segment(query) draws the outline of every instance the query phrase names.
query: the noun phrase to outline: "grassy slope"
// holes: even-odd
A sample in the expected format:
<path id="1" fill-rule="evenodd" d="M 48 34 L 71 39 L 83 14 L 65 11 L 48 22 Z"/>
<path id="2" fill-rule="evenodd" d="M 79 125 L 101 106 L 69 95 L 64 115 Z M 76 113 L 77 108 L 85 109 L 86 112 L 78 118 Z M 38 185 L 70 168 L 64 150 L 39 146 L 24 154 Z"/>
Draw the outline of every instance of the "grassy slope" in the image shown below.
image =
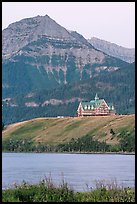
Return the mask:
<path id="1" fill-rule="evenodd" d="M 72 138 L 76 138 L 81 137 L 87 134 L 88 134 L 92 135 L 94 139 L 96 139 L 100 141 L 104 141 L 109 144 L 117 144 L 118 140 L 117 135 L 119 135 L 120 131 L 124 129 L 124 130 L 129 131 L 134 130 L 135 124 L 135 116 L 134 114 L 132 115 L 102 116 L 86 117 L 80 118 L 82 117 L 54 118 L 39 118 L 10 125 L 3 131 L 3 140 L 5 140 L 10 139 L 10 138 L 19 140 L 21 139 L 25 139 L 32 140 L 36 142 L 43 142 L 44 144 L 48 144 L 53 145 L 67 142 L 71 140 Z M 115 133 L 115 137 L 114 138 L 110 131 L 112 128 Z"/>

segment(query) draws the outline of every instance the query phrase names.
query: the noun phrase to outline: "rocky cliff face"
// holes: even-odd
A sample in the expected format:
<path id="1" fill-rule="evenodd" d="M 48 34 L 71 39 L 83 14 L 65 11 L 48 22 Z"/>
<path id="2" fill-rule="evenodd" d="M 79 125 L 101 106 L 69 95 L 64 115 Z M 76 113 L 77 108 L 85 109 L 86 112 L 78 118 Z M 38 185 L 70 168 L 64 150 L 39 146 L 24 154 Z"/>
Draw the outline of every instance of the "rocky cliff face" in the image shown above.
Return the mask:
<path id="1" fill-rule="evenodd" d="M 126 48 L 104 40 L 99 39 L 95 37 L 93 37 L 87 41 L 97 49 L 106 53 L 107 54 L 120 59 L 127 62 L 131 63 L 135 61 L 135 49 L 133 48 Z"/>
<path id="2" fill-rule="evenodd" d="M 94 74 L 103 71 L 114 71 L 118 69 L 122 64 L 122 67 L 125 63 L 117 59 L 113 58 L 94 48 L 83 36 L 76 32 L 67 30 L 58 24 L 48 16 L 38 16 L 37 17 L 24 19 L 18 22 L 13 23 L 3 30 L 2 35 L 3 71 L 3 83 L 4 95 L 10 93 L 25 91 L 44 88 L 48 89 L 53 88 L 61 84 L 65 84 L 86 79 L 92 78 Z"/>
<path id="3" fill-rule="evenodd" d="M 12 56 L 12 54 L 17 52 L 26 45 L 31 42 L 36 41 L 43 35 L 48 36 L 55 38 L 59 38 L 61 39 L 75 41 L 75 39 L 71 36 L 67 30 L 59 25 L 47 15 L 45 16 L 39 16 L 32 18 L 27 18 L 17 22 L 13 23 L 8 26 L 8 28 L 4 29 L 2 35 L 3 57 Z"/>
<path id="4" fill-rule="evenodd" d="M 64 28 L 58 24 L 48 16 L 45 16 L 39 16 L 32 18 L 24 19 L 18 22 L 11 24 L 8 28 L 4 30 L 2 35 L 3 49 L 3 60 L 7 59 L 12 62 L 18 62 L 23 59 L 25 65 L 28 64 L 38 69 L 42 66 L 47 73 L 52 73 L 55 69 L 59 74 L 59 71 L 63 71 L 64 78 L 63 83 L 67 83 L 66 73 L 68 69 L 68 65 L 70 60 L 77 67 L 81 79 L 82 75 L 82 71 L 84 67 L 87 63 L 93 64 L 97 62 L 101 64 L 106 56 L 101 52 L 99 52 L 92 48 L 92 47 L 87 41 L 87 44 L 82 42 L 74 36 Z M 91 77 L 91 70 L 87 70 L 88 73 Z M 56 82 L 60 83 L 60 77 Z"/>

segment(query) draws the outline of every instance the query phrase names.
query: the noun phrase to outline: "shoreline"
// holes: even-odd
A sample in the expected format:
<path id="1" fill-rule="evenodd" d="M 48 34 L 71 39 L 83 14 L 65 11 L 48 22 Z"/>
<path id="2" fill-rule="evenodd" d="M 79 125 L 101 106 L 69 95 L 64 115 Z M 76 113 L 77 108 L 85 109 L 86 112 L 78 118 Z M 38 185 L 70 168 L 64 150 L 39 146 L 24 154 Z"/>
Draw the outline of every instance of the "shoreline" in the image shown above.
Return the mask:
<path id="1" fill-rule="evenodd" d="M 101 154 L 116 155 L 135 155 L 135 152 L 1 152 L 4 153 L 40 153 L 55 154 Z"/>

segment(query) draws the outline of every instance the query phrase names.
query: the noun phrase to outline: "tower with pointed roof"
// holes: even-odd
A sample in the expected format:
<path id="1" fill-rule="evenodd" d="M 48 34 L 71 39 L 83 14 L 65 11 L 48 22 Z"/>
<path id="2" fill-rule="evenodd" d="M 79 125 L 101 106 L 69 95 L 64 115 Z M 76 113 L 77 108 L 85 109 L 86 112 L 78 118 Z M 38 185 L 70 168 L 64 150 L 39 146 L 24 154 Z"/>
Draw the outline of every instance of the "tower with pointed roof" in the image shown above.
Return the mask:
<path id="1" fill-rule="evenodd" d="M 95 96 L 95 101 L 98 100 L 99 100 L 99 98 L 97 94 L 97 92 Z"/>

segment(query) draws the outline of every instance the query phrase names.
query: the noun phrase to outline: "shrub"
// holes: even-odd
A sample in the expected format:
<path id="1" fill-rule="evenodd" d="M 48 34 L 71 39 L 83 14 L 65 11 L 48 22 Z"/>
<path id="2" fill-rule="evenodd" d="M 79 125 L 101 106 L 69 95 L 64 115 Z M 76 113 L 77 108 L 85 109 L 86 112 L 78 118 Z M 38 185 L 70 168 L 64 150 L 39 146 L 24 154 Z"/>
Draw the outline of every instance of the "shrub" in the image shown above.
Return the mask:
<path id="1" fill-rule="evenodd" d="M 68 184 L 63 181 L 59 186 L 55 185 L 52 180 L 51 177 L 50 177 L 43 180 L 38 184 L 36 184 L 32 185 L 25 182 L 24 181 L 22 185 L 16 185 L 14 189 L 10 189 L 2 191 L 2 201 L 5 202 L 135 202 L 135 190 L 132 188 L 127 188 L 119 187 L 115 181 L 110 183 L 111 184 L 107 184 L 106 185 L 104 181 L 100 181 L 96 183 L 96 189 L 89 192 L 75 192 L 71 189 L 69 188 Z"/>

